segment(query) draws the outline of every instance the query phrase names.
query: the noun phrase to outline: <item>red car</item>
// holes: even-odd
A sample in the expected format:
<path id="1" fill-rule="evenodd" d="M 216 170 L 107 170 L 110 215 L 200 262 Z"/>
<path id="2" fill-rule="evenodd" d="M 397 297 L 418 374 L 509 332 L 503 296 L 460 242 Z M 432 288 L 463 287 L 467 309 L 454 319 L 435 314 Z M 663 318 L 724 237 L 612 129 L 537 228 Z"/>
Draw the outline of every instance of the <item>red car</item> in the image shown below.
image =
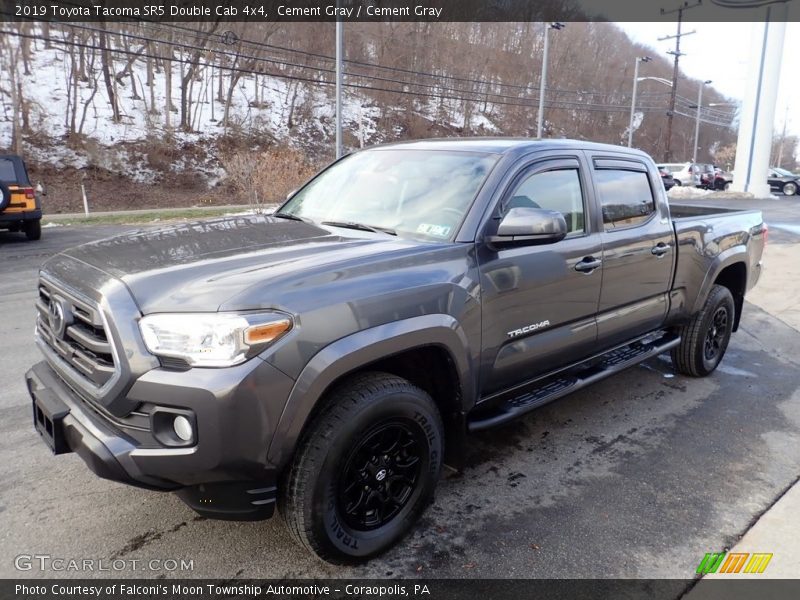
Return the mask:
<path id="1" fill-rule="evenodd" d="M 700 188 L 713 190 L 728 190 L 732 181 L 732 176 L 716 166 L 706 164 L 697 166 L 701 169 L 700 182 Z"/>

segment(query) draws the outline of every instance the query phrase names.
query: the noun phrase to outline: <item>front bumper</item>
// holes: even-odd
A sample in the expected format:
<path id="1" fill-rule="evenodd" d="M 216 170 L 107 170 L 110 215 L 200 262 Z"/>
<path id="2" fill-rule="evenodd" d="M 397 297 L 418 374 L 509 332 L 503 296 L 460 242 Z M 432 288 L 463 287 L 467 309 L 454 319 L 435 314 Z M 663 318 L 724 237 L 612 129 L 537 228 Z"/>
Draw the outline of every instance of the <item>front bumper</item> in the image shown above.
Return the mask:
<path id="1" fill-rule="evenodd" d="M 156 369 L 138 379 L 127 393 L 129 398 L 157 403 L 161 399 L 173 406 L 188 407 L 197 415 L 197 442 L 191 447 L 172 448 L 142 442 L 142 432 L 131 435 L 64 383 L 47 362 L 42 361 L 26 372 L 26 382 L 32 401 L 34 423 L 37 430 L 54 453 L 76 452 L 93 472 L 100 477 L 152 490 L 173 491 L 194 510 L 206 517 L 233 520 L 257 520 L 272 517 L 276 498 L 276 469 L 266 461 L 267 439 L 272 434 L 264 405 L 265 401 L 280 402 L 281 388 L 289 389 L 292 381 L 278 372 L 263 373 L 265 369 L 275 370 L 261 361 L 255 361 L 249 369 L 225 373 L 219 389 L 211 385 L 223 370 L 203 370 L 199 373 L 169 371 Z M 268 376 L 271 385 L 261 387 L 272 394 L 260 398 L 253 392 L 254 384 Z M 238 378 L 243 389 L 225 380 Z"/>

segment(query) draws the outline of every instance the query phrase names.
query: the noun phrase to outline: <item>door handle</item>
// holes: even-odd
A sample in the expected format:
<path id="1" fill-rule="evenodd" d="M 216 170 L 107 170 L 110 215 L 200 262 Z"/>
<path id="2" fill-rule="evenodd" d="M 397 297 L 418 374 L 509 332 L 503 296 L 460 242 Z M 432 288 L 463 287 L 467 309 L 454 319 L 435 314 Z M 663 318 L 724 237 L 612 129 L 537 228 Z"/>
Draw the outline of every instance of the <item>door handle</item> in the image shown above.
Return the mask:
<path id="1" fill-rule="evenodd" d="M 576 264 L 574 268 L 577 271 L 585 273 L 590 273 L 601 266 L 602 262 L 601 260 L 593 257 L 586 257 Z"/>
<path id="2" fill-rule="evenodd" d="M 665 255 L 669 250 L 671 246 L 663 243 L 659 243 L 651 249 L 651 253 L 657 257 L 661 257 Z"/>

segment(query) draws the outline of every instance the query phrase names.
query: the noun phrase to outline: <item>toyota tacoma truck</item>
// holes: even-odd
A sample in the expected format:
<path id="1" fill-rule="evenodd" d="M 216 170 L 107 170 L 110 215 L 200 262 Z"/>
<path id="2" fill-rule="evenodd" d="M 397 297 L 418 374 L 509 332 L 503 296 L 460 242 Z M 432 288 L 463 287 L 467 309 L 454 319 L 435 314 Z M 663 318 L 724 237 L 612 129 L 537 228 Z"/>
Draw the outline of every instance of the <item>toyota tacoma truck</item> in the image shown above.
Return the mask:
<path id="1" fill-rule="evenodd" d="M 661 353 L 670 352 L 677 373 L 705 377 L 715 370 L 740 322 L 745 294 L 758 280 L 767 231 L 760 212 L 669 206 L 656 164 L 642 151 L 570 140 L 462 139 L 407 142 L 368 149 L 342 158 L 311 179 L 271 215 L 238 216 L 129 233 L 69 249 L 49 259 L 40 269 L 35 339 L 45 358 L 26 373 L 35 427 L 55 454 L 76 452 L 98 476 L 153 490 L 173 491 L 201 516 L 250 521 L 270 517 L 277 505 L 296 541 L 327 561 L 344 563 L 367 559 L 394 545 L 411 527 L 432 498 L 443 463 L 461 468 L 469 433 L 508 422 L 544 404 Z"/>

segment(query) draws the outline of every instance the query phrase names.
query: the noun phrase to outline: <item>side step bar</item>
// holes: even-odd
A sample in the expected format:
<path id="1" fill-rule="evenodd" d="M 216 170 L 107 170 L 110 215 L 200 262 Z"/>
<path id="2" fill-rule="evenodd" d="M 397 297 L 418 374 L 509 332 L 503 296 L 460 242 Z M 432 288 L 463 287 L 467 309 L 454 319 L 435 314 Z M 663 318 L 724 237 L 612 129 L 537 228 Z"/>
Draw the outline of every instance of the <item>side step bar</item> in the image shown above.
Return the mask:
<path id="1" fill-rule="evenodd" d="M 487 411 L 479 412 L 468 421 L 468 430 L 472 432 L 490 428 L 510 421 L 532 410 L 619 372 L 643 361 L 668 351 L 677 346 L 681 340 L 679 335 L 663 332 L 659 334 L 652 334 L 588 359 L 560 371 L 546 375 L 523 386 L 527 391 L 518 388 L 516 394 L 503 393 L 504 400 L 500 401 Z"/>

